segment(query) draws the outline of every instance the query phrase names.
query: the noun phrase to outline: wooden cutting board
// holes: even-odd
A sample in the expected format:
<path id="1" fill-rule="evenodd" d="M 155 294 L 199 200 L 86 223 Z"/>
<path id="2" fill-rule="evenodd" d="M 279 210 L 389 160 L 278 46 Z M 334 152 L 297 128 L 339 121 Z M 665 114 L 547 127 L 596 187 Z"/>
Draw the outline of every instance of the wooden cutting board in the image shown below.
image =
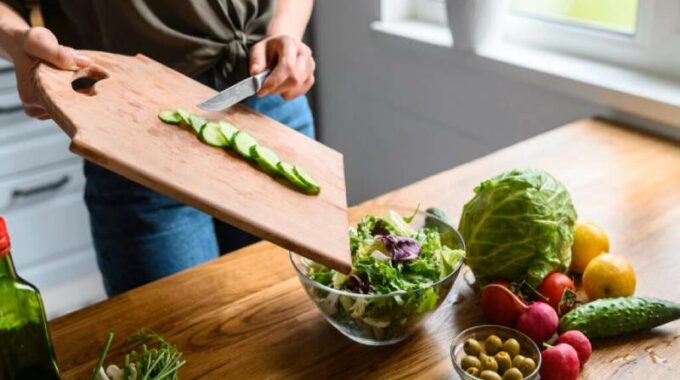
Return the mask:
<path id="1" fill-rule="evenodd" d="M 340 153 L 240 104 L 224 111 L 211 113 L 198 109 L 194 104 L 216 92 L 212 89 L 142 55 L 132 57 L 100 52 L 85 52 L 94 62 L 93 67 L 77 72 L 60 70 L 41 63 L 36 72 L 37 86 L 52 118 L 71 138 L 70 150 L 86 159 L 143 185 L 203 211 L 225 222 L 333 268 L 346 272 L 351 269 L 348 233 L 348 222 L 343 157 Z M 286 187 L 244 160 L 222 150 L 204 145 L 189 130 L 162 123 L 157 116 L 159 111 L 179 107 L 212 120 L 225 120 L 250 133 L 263 145 L 272 148 L 285 161 L 300 165 L 321 185 L 321 193 L 317 196 L 305 195 Z M 78 87 L 97 81 L 88 89 L 73 90 Z"/>

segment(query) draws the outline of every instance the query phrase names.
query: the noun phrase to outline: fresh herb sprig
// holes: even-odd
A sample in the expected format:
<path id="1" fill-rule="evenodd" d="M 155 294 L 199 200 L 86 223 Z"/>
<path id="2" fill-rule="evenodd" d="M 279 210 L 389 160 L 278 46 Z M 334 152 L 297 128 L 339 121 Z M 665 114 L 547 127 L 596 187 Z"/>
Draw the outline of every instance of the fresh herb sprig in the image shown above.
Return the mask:
<path id="1" fill-rule="evenodd" d="M 92 380 L 179 380 L 178 370 L 187 362 L 181 359 L 182 354 L 176 347 L 165 340 L 163 336 L 151 330 L 141 328 L 136 334 L 127 338 L 125 343 L 130 346 L 122 369 L 114 365 L 109 367 L 107 371 L 103 371 L 103 363 L 113 338 L 113 333 L 110 333 L 101 354 L 96 368 L 93 373 Z"/>

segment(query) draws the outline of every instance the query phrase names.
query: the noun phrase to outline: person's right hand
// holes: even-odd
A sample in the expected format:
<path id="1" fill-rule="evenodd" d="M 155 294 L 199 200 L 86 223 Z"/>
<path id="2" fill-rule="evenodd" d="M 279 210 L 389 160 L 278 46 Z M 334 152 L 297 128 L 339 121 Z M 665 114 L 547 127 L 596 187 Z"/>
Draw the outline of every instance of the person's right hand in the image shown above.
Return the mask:
<path id="1" fill-rule="evenodd" d="M 79 68 L 88 66 L 92 60 L 71 48 L 60 45 L 54 34 L 48 29 L 41 27 L 28 28 L 16 46 L 10 53 L 15 69 L 18 92 L 24 108 L 25 113 L 29 116 L 40 119 L 48 119 L 49 115 L 45 109 L 35 86 L 34 72 L 39 62 L 44 61 L 64 70 L 75 70 Z"/>

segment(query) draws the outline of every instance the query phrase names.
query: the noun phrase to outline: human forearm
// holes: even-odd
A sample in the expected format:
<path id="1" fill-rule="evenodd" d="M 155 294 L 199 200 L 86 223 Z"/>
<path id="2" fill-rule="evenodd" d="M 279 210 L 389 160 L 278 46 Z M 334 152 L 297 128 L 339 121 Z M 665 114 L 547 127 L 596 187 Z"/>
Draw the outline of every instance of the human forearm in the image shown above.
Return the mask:
<path id="1" fill-rule="evenodd" d="M 45 61 L 59 68 L 72 70 L 89 65 L 91 60 L 69 47 L 65 47 L 59 44 L 56 36 L 48 29 L 41 27 L 30 27 L 26 21 L 13 9 L 5 3 L 0 1 L 0 56 L 11 61 L 14 67 L 18 92 L 26 113 L 30 116 L 41 119 L 49 118 L 48 114 L 35 87 L 34 76 L 34 71 L 40 61 Z"/>
<path id="2" fill-rule="evenodd" d="M 268 32 L 268 36 L 284 35 L 288 35 L 301 40 L 311 15 L 313 6 L 313 0 L 277 0 L 275 5 L 274 14 Z"/>
<path id="3" fill-rule="evenodd" d="M 19 43 L 23 40 L 23 36 L 29 28 L 29 26 L 25 20 L 12 8 L 3 2 L 0 2 L 0 55 L 1 57 L 14 62 L 14 57 L 22 49 Z"/>

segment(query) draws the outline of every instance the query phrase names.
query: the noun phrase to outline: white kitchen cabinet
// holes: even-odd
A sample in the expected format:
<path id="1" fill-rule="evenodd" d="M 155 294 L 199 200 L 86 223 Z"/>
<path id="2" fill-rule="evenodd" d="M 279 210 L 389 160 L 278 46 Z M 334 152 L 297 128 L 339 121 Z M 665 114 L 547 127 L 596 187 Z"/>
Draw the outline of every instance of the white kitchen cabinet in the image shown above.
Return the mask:
<path id="1" fill-rule="evenodd" d="M 12 242 L 12 253 L 18 271 L 21 276 L 38 287 L 42 293 L 48 317 L 52 318 L 106 298 L 97 264 L 90 234 L 88 214 L 83 199 L 84 179 L 81 159 L 68 151 L 69 139 L 53 122 L 33 120 L 24 115 L 15 87 L 14 73 L 4 65 L 0 65 L 0 214 L 6 218 Z"/>
<path id="2" fill-rule="evenodd" d="M 70 163 L 57 166 L 6 184 L 0 184 L 0 199 L 10 199 L 4 203 L 10 206 L 5 209 L 0 209 L 6 218 L 12 241 L 12 251 L 15 264 L 20 268 L 28 268 L 60 258 L 64 254 L 80 250 L 91 245 L 87 212 L 82 197 L 83 177 L 81 163 L 73 158 Z"/>

